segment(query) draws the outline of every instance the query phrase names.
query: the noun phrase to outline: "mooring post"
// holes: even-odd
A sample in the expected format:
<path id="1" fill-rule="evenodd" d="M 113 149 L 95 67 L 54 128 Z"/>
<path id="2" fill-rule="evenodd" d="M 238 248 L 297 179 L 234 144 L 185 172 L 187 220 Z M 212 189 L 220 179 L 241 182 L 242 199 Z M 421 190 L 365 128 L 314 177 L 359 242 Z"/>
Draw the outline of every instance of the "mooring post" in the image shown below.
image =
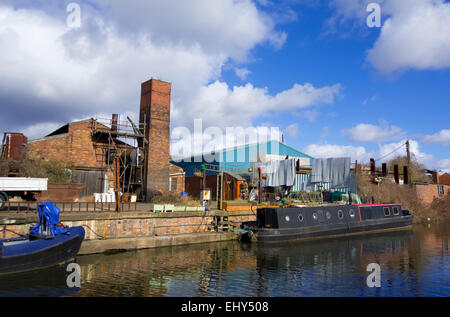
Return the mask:
<path id="1" fill-rule="evenodd" d="M 258 203 L 260 204 L 262 201 L 262 167 L 258 167 Z"/>

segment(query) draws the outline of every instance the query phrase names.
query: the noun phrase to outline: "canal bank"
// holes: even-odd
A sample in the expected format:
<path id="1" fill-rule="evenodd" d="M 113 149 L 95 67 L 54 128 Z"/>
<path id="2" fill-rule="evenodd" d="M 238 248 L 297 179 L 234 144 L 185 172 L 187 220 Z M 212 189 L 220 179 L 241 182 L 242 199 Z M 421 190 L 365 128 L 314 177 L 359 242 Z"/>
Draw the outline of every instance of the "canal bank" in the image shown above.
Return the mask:
<path id="1" fill-rule="evenodd" d="M 60 219 L 63 224 L 69 226 L 84 226 L 86 235 L 80 250 L 79 255 L 119 251 L 204 243 L 233 240 L 236 236 L 232 228 L 238 228 L 242 222 L 255 221 L 255 214 L 251 211 L 235 211 L 187 212 L 155 213 L 146 211 L 136 211 L 132 212 L 92 212 L 62 213 Z M 39 221 L 37 213 L 0 213 L 0 233 L 2 238 L 7 238 L 27 234 L 32 226 Z"/>

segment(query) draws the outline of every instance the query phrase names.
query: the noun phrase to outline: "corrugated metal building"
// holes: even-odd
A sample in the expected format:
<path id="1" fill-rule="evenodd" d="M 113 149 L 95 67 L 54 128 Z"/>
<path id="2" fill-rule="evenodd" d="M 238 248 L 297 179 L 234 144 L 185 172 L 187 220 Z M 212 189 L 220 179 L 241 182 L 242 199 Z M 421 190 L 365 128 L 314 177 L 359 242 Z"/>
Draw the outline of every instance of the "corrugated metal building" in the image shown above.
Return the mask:
<path id="1" fill-rule="evenodd" d="M 252 167 L 252 163 L 257 162 L 266 162 L 272 160 L 276 160 L 283 159 L 287 156 L 300 160 L 300 166 L 307 168 L 311 168 L 313 161 L 313 157 L 299 151 L 279 141 L 272 140 L 267 142 L 248 144 L 231 148 L 223 149 L 211 154 L 204 154 L 171 161 L 174 164 L 182 168 L 186 173 L 186 177 L 190 177 L 194 176 L 194 171 L 201 171 L 201 165 L 207 163 L 216 165 L 220 168 L 229 168 L 247 169 Z M 216 174 L 213 172 L 207 172 L 208 175 Z"/>
<path id="2" fill-rule="evenodd" d="M 352 173 L 350 173 L 349 181 L 347 185 L 343 187 L 332 187 L 330 183 L 321 182 L 319 183 L 311 183 L 311 174 L 297 174 L 293 188 L 294 191 L 306 191 L 311 192 L 315 191 L 328 190 L 339 191 L 348 193 L 349 191 L 353 193 L 357 193 L 357 189 L 356 176 Z"/>
<path id="3" fill-rule="evenodd" d="M 267 142 L 249 144 L 232 148 L 223 149 L 211 154 L 204 154 L 171 161 L 174 164 L 182 168 L 186 174 L 186 182 L 191 181 L 199 182 L 201 180 L 193 180 L 194 172 L 201 171 L 202 164 L 211 164 L 216 165 L 219 171 L 222 167 L 224 172 L 234 173 L 230 170 L 234 168 L 244 171 L 252 167 L 253 163 L 260 162 L 267 162 L 273 160 L 281 160 L 287 157 L 298 159 L 300 167 L 304 172 L 296 174 L 295 183 L 293 189 L 295 191 L 315 191 L 328 190 L 357 193 L 356 177 L 351 172 L 348 183 L 343 186 L 338 188 L 332 187 L 330 183 L 311 183 L 311 172 L 314 158 L 287 145 L 278 141 L 269 141 Z M 255 178 L 256 171 L 249 173 L 252 179 Z M 215 172 L 208 171 L 206 175 L 216 175 Z M 190 188 L 192 184 L 185 186 Z M 243 174 L 238 172 L 237 174 Z M 200 185 L 195 186 L 200 187 Z"/>

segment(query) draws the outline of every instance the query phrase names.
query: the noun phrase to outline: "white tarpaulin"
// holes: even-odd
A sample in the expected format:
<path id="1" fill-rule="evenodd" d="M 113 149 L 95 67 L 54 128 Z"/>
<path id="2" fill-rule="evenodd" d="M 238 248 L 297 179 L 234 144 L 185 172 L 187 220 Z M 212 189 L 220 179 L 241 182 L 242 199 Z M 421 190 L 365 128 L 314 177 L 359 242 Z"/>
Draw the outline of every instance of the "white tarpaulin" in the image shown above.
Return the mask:
<path id="1" fill-rule="evenodd" d="M 263 179 L 262 185 L 265 187 L 288 186 L 293 186 L 295 181 L 296 169 L 296 159 L 287 159 L 283 160 L 272 161 L 265 163 L 260 163 L 254 164 L 254 169 L 257 173 L 257 167 L 262 167 L 262 173 L 267 176 L 267 179 Z"/>
<path id="2" fill-rule="evenodd" d="M 265 163 L 273 161 L 280 161 L 285 159 L 286 155 L 266 154 L 262 154 L 264 155 L 260 155 L 260 162 Z M 305 167 L 309 167 L 311 166 L 310 162 L 310 158 L 303 157 L 299 157 L 289 156 L 289 159 L 295 159 L 296 161 L 299 160 L 299 162 L 300 166 Z"/>
<path id="3" fill-rule="evenodd" d="M 311 183 L 329 183 L 333 187 L 337 187 L 341 186 L 344 187 L 349 184 L 351 158 L 327 158 L 325 159 L 314 159 L 312 168 Z"/>

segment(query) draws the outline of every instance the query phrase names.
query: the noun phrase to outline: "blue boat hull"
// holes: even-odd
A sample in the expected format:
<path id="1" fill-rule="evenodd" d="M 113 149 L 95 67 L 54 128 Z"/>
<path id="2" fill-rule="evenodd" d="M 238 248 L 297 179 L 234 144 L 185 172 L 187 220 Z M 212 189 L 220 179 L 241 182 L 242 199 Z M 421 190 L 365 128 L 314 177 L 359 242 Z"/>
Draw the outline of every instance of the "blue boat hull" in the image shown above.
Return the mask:
<path id="1" fill-rule="evenodd" d="M 45 268 L 73 261 L 76 257 L 78 253 L 85 235 L 84 227 L 72 227 L 68 229 L 68 234 L 63 234 L 57 235 L 50 239 L 45 239 L 41 238 L 37 239 L 30 236 L 25 239 L 13 239 L 0 241 L 0 274 L 4 274 L 22 272 Z"/>

